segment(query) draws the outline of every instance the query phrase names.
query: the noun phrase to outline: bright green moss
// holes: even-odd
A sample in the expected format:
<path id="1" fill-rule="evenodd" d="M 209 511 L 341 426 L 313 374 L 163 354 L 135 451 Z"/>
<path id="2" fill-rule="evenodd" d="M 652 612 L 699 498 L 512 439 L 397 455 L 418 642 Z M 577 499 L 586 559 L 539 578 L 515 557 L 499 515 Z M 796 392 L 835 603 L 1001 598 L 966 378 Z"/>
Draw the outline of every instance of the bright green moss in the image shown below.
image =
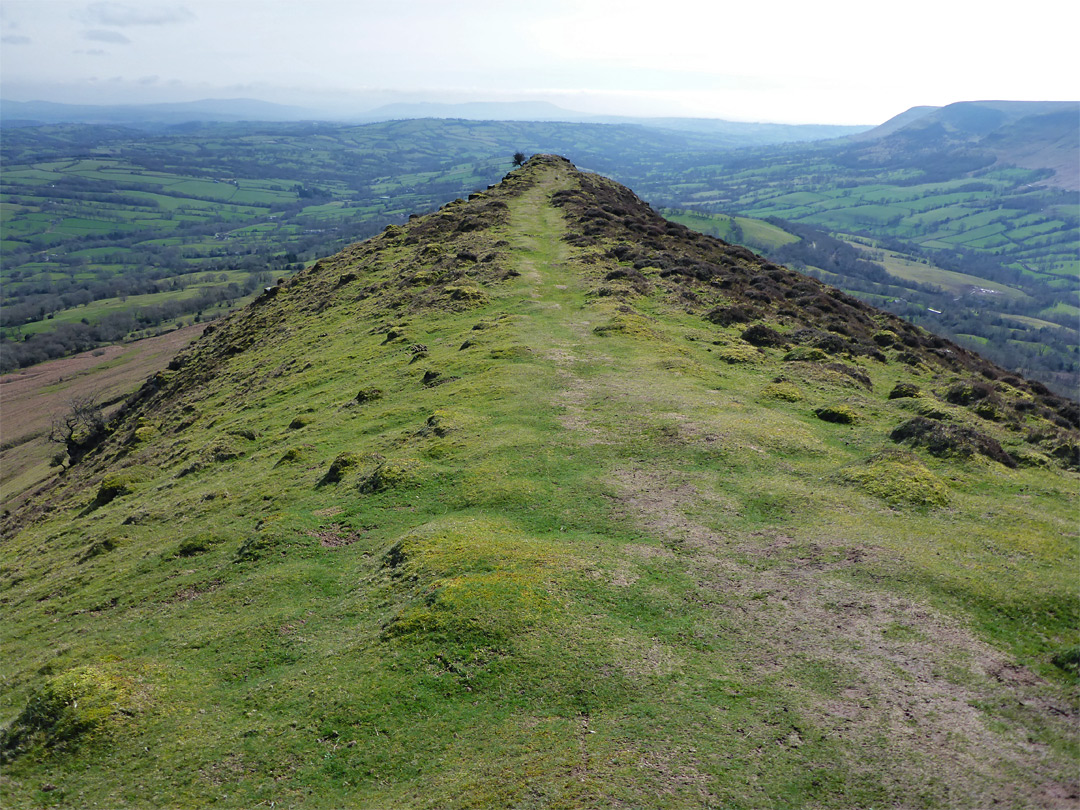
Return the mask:
<path id="1" fill-rule="evenodd" d="M 291 447 L 279 458 L 275 466 L 280 466 L 297 463 L 303 459 L 304 455 L 304 449 L 301 447 Z"/>
<path id="2" fill-rule="evenodd" d="M 344 479 L 348 473 L 358 467 L 363 462 L 363 455 L 352 452 L 342 452 L 332 462 L 325 475 L 323 481 L 327 483 L 337 483 Z"/>
<path id="3" fill-rule="evenodd" d="M 643 339 L 654 340 L 662 339 L 661 335 L 645 317 L 633 312 L 619 312 L 607 323 L 594 328 L 594 333 L 601 336 L 612 335 L 626 335 Z"/>
<path id="4" fill-rule="evenodd" d="M 124 685 L 120 679 L 98 666 L 82 666 L 49 678 L 32 694 L 25 707 L 11 725 L 0 733 L 0 758 L 7 761 L 36 748 L 53 749 L 72 746 L 91 736 L 115 716 L 125 695 Z"/>
<path id="5" fill-rule="evenodd" d="M 462 643 L 507 643 L 517 633 L 535 624 L 555 605 L 547 583 L 566 561 L 503 520 L 481 518 L 435 521 L 406 534 L 391 547 L 384 558 L 384 569 L 399 587 L 410 588 L 408 601 L 384 627 L 383 639 L 398 637 L 433 638 Z"/>
<path id="6" fill-rule="evenodd" d="M 148 442 L 155 439 L 159 432 L 157 428 L 149 425 L 135 429 L 133 436 L 135 441 L 141 443 Z"/>
<path id="7" fill-rule="evenodd" d="M 828 356 L 825 352 L 818 348 L 814 347 L 798 346 L 786 353 L 783 359 L 787 361 L 820 362 L 826 360 Z"/>
<path id="8" fill-rule="evenodd" d="M 414 458 L 398 458 L 384 460 L 366 475 L 360 483 L 359 488 L 362 493 L 376 493 L 388 490 L 412 488 L 418 486 L 424 482 L 429 474 L 429 467 L 419 460 Z"/>
<path id="9" fill-rule="evenodd" d="M 139 484 L 148 479 L 144 471 L 129 468 L 118 472 L 107 474 L 100 483 L 97 494 L 97 501 L 102 504 L 110 502 L 116 498 L 133 493 Z"/>
<path id="10" fill-rule="evenodd" d="M 801 401 L 804 397 L 800 389 L 794 383 L 787 381 L 779 381 L 768 384 L 762 391 L 761 397 L 775 399 L 791 402 Z"/>
<path id="11" fill-rule="evenodd" d="M 839 424 L 853 424 L 859 420 L 859 414 L 851 408 L 845 405 L 832 405 L 818 408 L 814 411 L 815 415 L 820 419 L 824 421 Z"/>
<path id="12" fill-rule="evenodd" d="M 864 463 L 843 469 L 838 474 L 840 479 L 894 505 L 908 504 L 920 506 L 943 506 L 949 504 L 949 491 L 947 486 L 920 462 L 914 454 L 894 451 L 884 451 L 873 456 Z"/>
<path id="13" fill-rule="evenodd" d="M 730 345 L 720 346 L 715 349 L 713 354 L 728 364 L 751 364 L 760 362 L 763 358 L 761 353 L 753 347 L 745 344 L 739 345 Z"/>
<path id="14" fill-rule="evenodd" d="M 383 638 L 415 636 L 461 643 L 506 644 L 517 633 L 535 624 L 552 605 L 552 599 L 536 577 L 519 572 L 492 571 L 469 574 L 433 582 L 418 603 L 408 605 L 384 627 Z"/>

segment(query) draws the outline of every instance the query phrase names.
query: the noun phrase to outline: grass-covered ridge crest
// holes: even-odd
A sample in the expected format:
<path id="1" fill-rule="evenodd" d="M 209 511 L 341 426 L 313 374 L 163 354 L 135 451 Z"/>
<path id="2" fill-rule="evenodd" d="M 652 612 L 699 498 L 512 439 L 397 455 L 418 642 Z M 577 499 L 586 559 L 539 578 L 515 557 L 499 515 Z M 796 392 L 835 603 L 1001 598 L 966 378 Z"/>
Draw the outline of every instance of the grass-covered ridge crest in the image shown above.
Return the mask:
<path id="1" fill-rule="evenodd" d="M 624 186 L 540 154 L 495 186 L 330 256 L 212 329 L 109 419 L 103 438 L 4 523 L 0 584 L 8 630 L 1 666 L 0 725 L 12 743 L 0 782 L 4 806 L 604 807 L 924 807 L 1049 806 L 1076 789 L 1077 472 L 1069 466 L 1078 437 L 1071 403 L 901 321 L 746 251 L 666 221 Z M 104 712 L 68 743 L 75 702 Z M 107 502 L 98 497 L 104 481 L 123 484 Z M 975 410 L 991 400 L 999 419 Z"/>

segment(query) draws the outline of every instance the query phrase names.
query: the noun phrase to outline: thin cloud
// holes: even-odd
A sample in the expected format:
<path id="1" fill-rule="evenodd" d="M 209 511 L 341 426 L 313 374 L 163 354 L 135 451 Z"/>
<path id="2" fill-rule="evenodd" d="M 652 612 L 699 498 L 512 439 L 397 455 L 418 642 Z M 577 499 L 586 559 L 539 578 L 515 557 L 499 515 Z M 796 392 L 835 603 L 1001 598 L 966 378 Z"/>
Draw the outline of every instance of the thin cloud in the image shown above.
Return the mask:
<path id="1" fill-rule="evenodd" d="M 30 44 L 32 41 L 30 37 L 19 35 L 6 35 L 0 38 L 0 42 L 10 45 L 21 45 Z"/>
<path id="2" fill-rule="evenodd" d="M 96 29 L 85 32 L 82 36 L 88 40 L 116 44 L 130 44 L 131 40 L 123 34 L 112 31 Z"/>
<path id="3" fill-rule="evenodd" d="M 95 2 L 88 5 L 85 10 L 77 14 L 77 18 L 90 23 L 118 27 L 149 25 L 154 26 L 169 25 L 194 21 L 197 16 L 184 6 L 143 7 L 114 2 Z"/>

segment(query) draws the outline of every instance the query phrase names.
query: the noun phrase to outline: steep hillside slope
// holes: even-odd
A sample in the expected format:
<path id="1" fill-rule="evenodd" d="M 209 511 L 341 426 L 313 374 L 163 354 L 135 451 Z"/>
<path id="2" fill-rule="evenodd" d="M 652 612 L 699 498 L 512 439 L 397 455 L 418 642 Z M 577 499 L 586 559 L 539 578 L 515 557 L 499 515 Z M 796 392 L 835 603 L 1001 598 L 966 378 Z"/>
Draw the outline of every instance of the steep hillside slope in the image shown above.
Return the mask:
<path id="1" fill-rule="evenodd" d="M 0 787 L 4 806 L 585 807 L 1070 807 L 1077 801 L 1077 405 L 817 282 L 660 218 L 625 188 L 550 156 L 537 156 L 496 186 L 357 245 L 278 285 L 204 336 L 139 391 L 96 444 L 6 524 L 0 597 L 5 609 Z"/>
<path id="2" fill-rule="evenodd" d="M 1067 102 L 975 101 L 954 103 L 943 107 L 915 107 L 871 130 L 851 136 L 850 140 L 866 144 L 864 159 L 886 161 L 901 156 L 910 162 L 914 155 L 926 162 L 932 161 L 937 154 L 948 154 L 957 165 L 970 164 L 973 168 L 995 164 L 1002 166 L 1053 170 L 1053 175 L 1041 181 L 1048 185 L 1071 191 L 1080 189 L 1080 103 Z"/>

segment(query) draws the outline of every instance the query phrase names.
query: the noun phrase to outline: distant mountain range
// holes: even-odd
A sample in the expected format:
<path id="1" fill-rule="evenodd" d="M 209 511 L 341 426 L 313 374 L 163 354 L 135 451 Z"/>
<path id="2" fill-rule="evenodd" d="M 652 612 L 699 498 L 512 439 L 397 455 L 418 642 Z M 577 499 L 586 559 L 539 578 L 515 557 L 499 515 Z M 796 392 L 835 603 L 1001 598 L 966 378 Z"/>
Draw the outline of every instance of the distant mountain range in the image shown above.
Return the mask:
<path id="1" fill-rule="evenodd" d="M 532 101 L 510 102 L 476 102 L 457 104 L 427 103 L 395 103 L 352 114 L 331 116 L 317 110 L 248 99 L 209 99 L 204 101 L 139 105 L 76 105 L 39 101 L 23 102 L 0 100 L 0 126 L 13 127 L 69 123 L 124 125 L 142 128 L 165 127 L 197 121 L 207 122 L 336 120 L 353 123 L 371 123 L 395 120 L 432 118 L 445 119 L 625 124 L 715 136 L 731 147 L 830 139 L 866 132 L 870 126 L 796 125 L 754 122 L 740 122 L 706 118 L 599 116 L 565 109 L 547 102 Z"/>
<path id="2" fill-rule="evenodd" d="M 0 127 L 15 127 L 70 123 L 122 125 L 153 129 L 194 122 L 270 122 L 334 120 L 346 123 L 370 123 L 423 118 L 637 125 L 650 129 L 674 131 L 709 137 L 730 148 L 848 138 L 859 144 L 874 144 L 872 151 L 903 151 L 972 145 L 992 151 L 1000 160 L 1024 167 L 1054 167 L 1058 173 L 1057 184 L 1068 189 L 1080 188 L 1080 179 L 1073 170 L 1080 127 L 1080 104 L 1074 102 L 984 101 L 959 102 L 942 107 L 916 106 L 877 126 L 800 125 L 701 118 L 594 115 L 566 109 L 544 101 L 445 103 L 423 102 L 389 104 L 351 114 L 329 115 L 319 110 L 249 99 L 208 99 L 194 102 L 127 105 L 76 105 L 42 101 L 25 102 L 0 100 Z"/>
<path id="3" fill-rule="evenodd" d="M 815 125 L 796 125 L 760 122 L 742 122 L 708 118 L 621 116 L 587 114 L 565 109 L 546 102 L 474 102 L 465 104 L 407 103 L 384 105 L 361 115 L 358 119 L 366 122 L 423 118 L 519 121 L 554 121 L 572 123 L 632 124 L 652 128 L 733 137 L 750 144 L 761 145 L 772 143 L 811 141 L 843 137 L 869 131 L 869 126 Z"/>
<path id="4" fill-rule="evenodd" d="M 1080 116 L 1080 102 L 1004 101 L 964 101 L 941 107 L 931 106 L 914 107 L 890 119 L 881 125 L 854 137 L 855 140 L 869 140 L 889 135 L 901 129 L 916 130 L 928 130 L 937 128 L 957 136 L 985 136 L 998 129 L 1027 117 L 1071 112 L 1075 116 Z M 1073 120 L 1074 126 L 1080 128 L 1080 117 Z"/>
<path id="5" fill-rule="evenodd" d="M 207 99 L 191 102 L 126 105 L 79 105 L 42 101 L 25 102 L 0 100 L 0 125 L 7 127 L 71 123 L 126 125 L 134 126 L 179 124 L 194 121 L 232 122 L 239 121 L 288 121 L 305 120 L 318 117 L 312 110 L 250 99 Z"/>

